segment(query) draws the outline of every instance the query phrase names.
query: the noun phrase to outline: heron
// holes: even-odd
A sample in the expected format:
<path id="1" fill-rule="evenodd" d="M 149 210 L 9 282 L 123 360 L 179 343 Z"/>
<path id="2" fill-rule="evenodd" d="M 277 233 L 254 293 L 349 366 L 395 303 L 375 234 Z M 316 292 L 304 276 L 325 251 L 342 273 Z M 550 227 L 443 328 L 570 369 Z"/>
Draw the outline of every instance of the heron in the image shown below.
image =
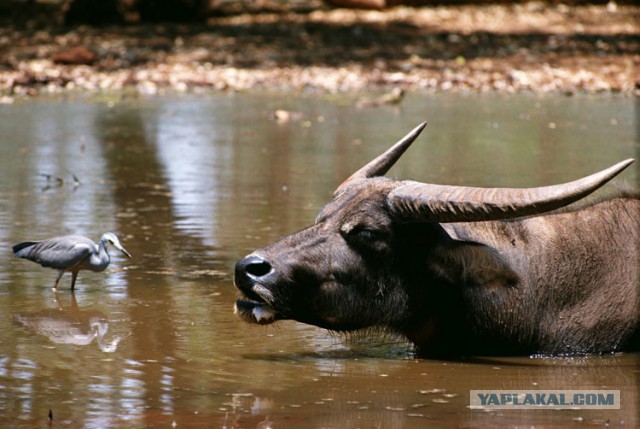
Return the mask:
<path id="1" fill-rule="evenodd" d="M 55 269 L 59 271 L 52 289 L 56 290 L 62 275 L 66 272 L 72 272 L 71 290 L 74 290 L 77 275 L 80 270 L 90 270 L 96 272 L 100 272 L 106 269 L 110 262 L 110 258 L 107 248 L 107 244 L 111 244 L 129 258 L 131 258 L 129 252 L 125 250 L 114 233 L 106 232 L 100 239 L 97 245 L 89 238 L 77 235 L 60 236 L 40 241 L 29 241 L 18 243 L 12 247 L 15 257 L 27 259 L 40 264 L 44 267 Z"/>

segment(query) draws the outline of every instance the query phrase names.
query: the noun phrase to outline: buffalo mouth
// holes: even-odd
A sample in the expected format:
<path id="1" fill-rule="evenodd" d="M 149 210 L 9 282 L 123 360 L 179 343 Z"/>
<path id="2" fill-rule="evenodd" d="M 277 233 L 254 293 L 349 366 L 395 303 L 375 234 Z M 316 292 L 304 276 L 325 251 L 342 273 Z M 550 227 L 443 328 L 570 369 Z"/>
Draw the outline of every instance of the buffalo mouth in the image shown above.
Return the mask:
<path id="1" fill-rule="evenodd" d="M 252 289 L 263 289 L 263 287 L 259 285 L 255 285 L 251 290 L 243 290 L 241 297 L 238 298 L 234 306 L 234 313 L 239 317 L 245 321 L 251 323 L 264 325 L 273 323 L 281 318 L 278 313 L 266 300 Z"/>

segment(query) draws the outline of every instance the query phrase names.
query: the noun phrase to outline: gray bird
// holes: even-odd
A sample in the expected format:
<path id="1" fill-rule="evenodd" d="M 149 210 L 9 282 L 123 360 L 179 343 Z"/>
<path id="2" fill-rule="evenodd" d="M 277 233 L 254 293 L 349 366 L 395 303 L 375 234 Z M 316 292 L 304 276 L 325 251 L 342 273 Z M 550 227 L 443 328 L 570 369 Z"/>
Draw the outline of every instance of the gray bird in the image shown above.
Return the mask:
<path id="1" fill-rule="evenodd" d="M 59 280 L 65 272 L 72 272 L 71 290 L 73 290 L 79 270 L 90 270 L 96 272 L 100 272 L 106 269 L 110 262 L 110 257 L 107 250 L 107 243 L 111 244 L 129 258 L 132 256 L 123 248 L 115 234 L 109 232 L 101 236 L 98 246 L 90 239 L 83 236 L 72 235 L 56 237 L 41 241 L 21 242 L 12 247 L 15 257 L 27 259 L 40 264 L 45 267 L 59 270 L 53 289 L 57 288 Z"/>

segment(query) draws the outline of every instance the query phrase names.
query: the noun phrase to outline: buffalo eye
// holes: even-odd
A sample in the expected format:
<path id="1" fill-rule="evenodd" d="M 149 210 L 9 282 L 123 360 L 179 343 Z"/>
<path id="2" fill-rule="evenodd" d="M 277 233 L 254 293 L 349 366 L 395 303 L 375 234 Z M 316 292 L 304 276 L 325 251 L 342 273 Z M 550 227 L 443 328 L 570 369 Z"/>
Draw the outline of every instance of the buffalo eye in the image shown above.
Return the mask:
<path id="1" fill-rule="evenodd" d="M 372 250 L 380 251 L 384 246 L 386 234 L 382 231 L 378 229 L 375 229 L 365 225 L 357 225 L 353 226 L 346 224 L 341 229 L 341 234 L 343 237 L 349 244 L 359 248 L 368 248 Z"/>
<path id="2" fill-rule="evenodd" d="M 378 231 L 371 229 L 366 228 L 362 228 L 356 230 L 351 233 L 351 235 L 357 237 L 358 239 L 374 241 L 375 240 L 379 240 L 381 235 Z"/>

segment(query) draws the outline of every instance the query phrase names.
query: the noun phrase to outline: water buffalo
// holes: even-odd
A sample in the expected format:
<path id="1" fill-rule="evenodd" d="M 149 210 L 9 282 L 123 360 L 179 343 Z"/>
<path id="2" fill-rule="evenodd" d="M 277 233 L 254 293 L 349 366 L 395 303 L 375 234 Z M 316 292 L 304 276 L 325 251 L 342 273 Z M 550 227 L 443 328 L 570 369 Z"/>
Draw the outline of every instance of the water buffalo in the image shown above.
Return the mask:
<path id="1" fill-rule="evenodd" d="M 333 200 L 321 210 L 314 224 L 238 261 L 235 268 L 235 284 L 241 294 L 235 305 L 236 315 L 248 322 L 266 324 L 286 318 L 336 331 L 349 331 L 373 326 L 403 336 L 414 342 L 418 355 L 588 354 L 640 349 L 640 197 L 628 192 L 573 208 L 564 206 L 580 200 L 609 181 L 634 161 L 628 159 L 596 174 L 565 184 L 527 189 L 481 188 L 436 185 L 382 177 L 417 137 L 426 124 L 421 124 L 388 150 L 355 173 L 337 188 Z"/>

